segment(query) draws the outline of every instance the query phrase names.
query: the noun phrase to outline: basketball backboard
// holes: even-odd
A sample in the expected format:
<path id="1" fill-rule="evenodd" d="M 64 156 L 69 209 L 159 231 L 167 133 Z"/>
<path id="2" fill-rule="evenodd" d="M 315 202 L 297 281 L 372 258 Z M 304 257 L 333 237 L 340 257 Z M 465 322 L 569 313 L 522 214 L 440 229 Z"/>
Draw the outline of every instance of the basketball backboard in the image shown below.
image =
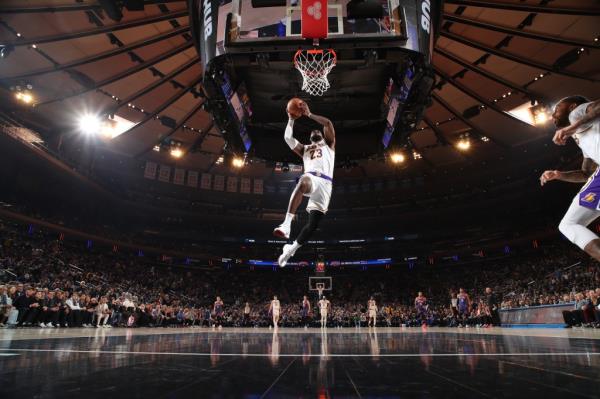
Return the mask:
<path id="1" fill-rule="evenodd" d="M 322 277 L 310 276 L 309 279 L 309 291 L 312 291 L 317 292 L 321 288 L 325 291 L 331 291 L 332 289 L 332 277 L 328 276 L 329 277 Z"/>

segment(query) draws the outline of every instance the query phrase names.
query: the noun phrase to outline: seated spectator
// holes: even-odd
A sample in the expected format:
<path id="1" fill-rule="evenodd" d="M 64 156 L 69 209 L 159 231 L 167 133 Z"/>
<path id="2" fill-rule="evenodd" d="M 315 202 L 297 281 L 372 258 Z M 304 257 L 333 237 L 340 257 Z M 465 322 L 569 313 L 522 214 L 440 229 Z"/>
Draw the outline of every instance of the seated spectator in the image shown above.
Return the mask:
<path id="1" fill-rule="evenodd" d="M 39 318 L 41 327 L 56 327 L 59 325 L 60 311 L 60 302 L 56 296 L 56 293 L 53 291 L 48 291 L 43 301 L 41 313 Z"/>
<path id="2" fill-rule="evenodd" d="M 95 328 L 102 327 L 111 327 L 107 323 L 110 317 L 110 311 L 107 302 L 107 297 L 101 297 L 99 302 L 95 309 L 95 317 L 96 321 Z"/>
<path id="3" fill-rule="evenodd" d="M 0 327 L 4 327 L 9 317 L 10 312 L 12 308 L 12 298 L 8 294 L 6 285 L 0 285 Z"/>
<path id="4" fill-rule="evenodd" d="M 70 298 L 65 301 L 66 306 L 68 307 L 68 311 L 67 324 L 70 327 L 82 327 L 82 308 L 79 302 L 79 297 L 77 293 L 73 293 Z"/>
<path id="5" fill-rule="evenodd" d="M 582 293 L 577 293 L 575 296 L 576 301 L 574 310 L 568 311 L 567 310 L 563 311 L 563 317 L 568 329 L 574 326 L 581 326 L 584 322 L 584 314 L 583 310 L 588 303 L 587 298 L 586 300 Z"/>

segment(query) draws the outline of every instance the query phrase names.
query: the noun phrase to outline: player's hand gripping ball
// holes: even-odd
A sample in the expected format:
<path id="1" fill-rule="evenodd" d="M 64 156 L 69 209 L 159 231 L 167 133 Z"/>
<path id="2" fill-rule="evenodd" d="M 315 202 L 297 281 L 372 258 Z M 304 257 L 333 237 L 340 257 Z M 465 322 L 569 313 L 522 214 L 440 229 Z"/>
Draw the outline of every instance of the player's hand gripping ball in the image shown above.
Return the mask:
<path id="1" fill-rule="evenodd" d="M 296 119 L 302 116 L 304 112 L 304 109 L 306 105 L 304 101 L 299 98 L 293 98 L 288 101 L 286 110 L 290 118 L 295 119 Z"/>

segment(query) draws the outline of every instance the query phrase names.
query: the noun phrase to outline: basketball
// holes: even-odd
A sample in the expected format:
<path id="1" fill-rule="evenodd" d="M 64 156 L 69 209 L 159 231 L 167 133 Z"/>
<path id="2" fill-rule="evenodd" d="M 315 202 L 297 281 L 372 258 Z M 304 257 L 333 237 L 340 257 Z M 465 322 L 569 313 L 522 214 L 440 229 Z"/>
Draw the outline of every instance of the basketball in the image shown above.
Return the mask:
<path id="1" fill-rule="evenodd" d="M 299 98 L 296 97 L 289 100 L 286 107 L 287 111 L 291 116 L 294 120 L 302 116 L 302 108 L 299 106 L 305 102 Z"/>

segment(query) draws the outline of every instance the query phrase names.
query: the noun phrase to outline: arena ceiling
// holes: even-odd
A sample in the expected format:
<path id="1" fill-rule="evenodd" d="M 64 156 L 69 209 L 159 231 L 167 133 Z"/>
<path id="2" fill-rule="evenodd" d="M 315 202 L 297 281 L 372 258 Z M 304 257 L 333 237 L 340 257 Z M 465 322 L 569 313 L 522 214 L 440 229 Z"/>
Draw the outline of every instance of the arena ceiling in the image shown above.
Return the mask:
<path id="1" fill-rule="evenodd" d="M 173 162 L 168 153 L 153 152 L 153 147 L 168 136 L 181 144 L 185 156 L 177 161 L 181 166 L 201 170 L 209 169 L 221 155 L 225 142 L 203 106 L 200 62 L 191 38 L 186 0 L 146 0 L 143 11 L 122 10 L 122 18 L 117 22 L 95 0 L 3 0 L 0 6 L 0 82 L 6 94 L 15 97 L 18 90 L 31 92 L 33 104 L 20 104 L 28 117 L 56 130 L 64 131 L 73 127 L 78 116 L 87 112 L 116 114 L 123 119 L 122 133 L 106 144 L 114 151 L 143 159 Z M 476 159 L 497 159 L 502 153 L 538 139 L 548 139 L 551 128 L 548 124 L 535 127 L 506 112 L 534 100 L 549 105 L 563 96 L 577 93 L 596 98 L 600 92 L 600 6 L 596 0 L 493 0 L 446 0 L 444 7 L 442 27 L 433 58 L 437 78 L 432 105 L 428 108 L 424 119 L 411 136 L 406 158 L 412 158 L 414 148 L 423 158 L 409 161 L 436 166 Z M 456 144 L 466 134 L 470 135 L 471 147 L 468 152 L 457 149 Z M 390 165 L 372 162 L 371 173 L 379 173 Z"/>

